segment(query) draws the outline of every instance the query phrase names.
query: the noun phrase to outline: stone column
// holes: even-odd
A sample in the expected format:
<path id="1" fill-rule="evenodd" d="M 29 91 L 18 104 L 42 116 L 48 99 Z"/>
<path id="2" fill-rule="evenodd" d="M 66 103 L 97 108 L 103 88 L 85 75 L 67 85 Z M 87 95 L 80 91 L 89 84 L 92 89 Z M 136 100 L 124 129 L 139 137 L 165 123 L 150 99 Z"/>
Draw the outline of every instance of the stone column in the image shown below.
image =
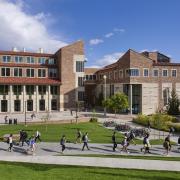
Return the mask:
<path id="1" fill-rule="evenodd" d="M 12 89 L 12 85 L 10 85 L 9 88 L 9 94 L 10 92 L 9 97 L 9 113 L 10 113 L 14 112 L 12 110 L 13 105 L 12 102 L 13 104 L 12 96 L 13 96 L 12 92 L 13 94 Z"/>
<path id="2" fill-rule="evenodd" d="M 50 91 L 50 85 L 48 85 L 48 111 L 51 112 L 51 104 Z"/>
<path id="3" fill-rule="evenodd" d="M 36 112 L 39 112 L 39 108 L 38 97 L 38 85 L 35 86 L 36 92 L 35 94 L 36 98 L 35 96 L 36 102 Z"/>
<path id="4" fill-rule="evenodd" d="M 25 112 L 25 103 L 26 99 L 25 88 L 27 86 L 24 85 L 22 86 L 23 90 L 23 100 L 22 104 L 23 112 Z"/>
<path id="5" fill-rule="evenodd" d="M 129 92 L 128 92 L 129 106 L 130 114 L 132 114 L 132 84 L 129 84 Z"/>

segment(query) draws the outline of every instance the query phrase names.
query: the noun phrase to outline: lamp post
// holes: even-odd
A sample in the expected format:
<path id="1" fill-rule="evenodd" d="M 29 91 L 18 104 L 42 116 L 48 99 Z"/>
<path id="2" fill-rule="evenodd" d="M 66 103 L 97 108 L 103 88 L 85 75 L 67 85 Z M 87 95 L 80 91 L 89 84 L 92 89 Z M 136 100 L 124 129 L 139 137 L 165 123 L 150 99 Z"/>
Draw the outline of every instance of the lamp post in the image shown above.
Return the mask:
<path id="1" fill-rule="evenodd" d="M 106 82 L 107 76 L 105 75 L 103 76 L 104 82 L 104 99 L 106 102 Z M 106 107 L 104 107 L 104 115 L 106 118 Z"/>
<path id="2" fill-rule="evenodd" d="M 25 109 L 24 107 L 25 111 L 25 127 L 26 125 L 26 102 L 28 101 L 24 101 L 25 104 L 24 105 Z"/>

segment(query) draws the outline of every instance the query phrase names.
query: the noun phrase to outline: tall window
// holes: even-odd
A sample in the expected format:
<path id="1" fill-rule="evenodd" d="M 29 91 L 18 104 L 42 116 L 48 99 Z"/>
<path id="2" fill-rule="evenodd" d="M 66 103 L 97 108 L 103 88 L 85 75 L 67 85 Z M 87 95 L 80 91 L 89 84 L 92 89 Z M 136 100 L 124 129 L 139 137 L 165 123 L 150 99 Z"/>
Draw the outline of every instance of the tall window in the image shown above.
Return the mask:
<path id="1" fill-rule="evenodd" d="M 31 64 L 35 63 L 34 58 L 35 57 L 27 57 L 27 63 Z"/>
<path id="2" fill-rule="evenodd" d="M 58 93 L 58 86 L 51 86 L 50 89 L 52 95 L 57 95 Z"/>
<path id="3" fill-rule="evenodd" d="M 144 69 L 144 73 L 143 71 L 144 77 L 148 77 L 149 75 L 149 69 Z"/>
<path id="4" fill-rule="evenodd" d="M 56 99 L 52 99 L 51 102 L 51 110 L 57 110 L 58 108 L 58 104 Z"/>
<path id="5" fill-rule="evenodd" d="M 84 72 L 84 61 L 76 61 L 76 72 Z"/>
<path id="6" fill-rule="evenodd" d="M 3 62 L 6 63 L 10 62 L 11 60 L 11 56 L 3 56 Z"/>
<path id="7" fill-rule="evenodd" d="M 14 68 L 14 76 L 17 77 L 22 77 L 22 68 Z"/>
<path id="8" fill-rule="evenodd" d="M 27 100 L 27 111 L 33 111 L 33 100 Z"/>
<path id="9" fill-rule="evenodd" d="M 13 91 L 14 95 L 20 95 L 22 91 L 22 86 L 20 85 L 13 85 Z"/>
<path id="10" fill-rule="evenodd" d="M 168 70 L 167 69 L 163 69 L 162 74 L 163 77 L 167 77 L 168 75 Z"/>
<path id="11" fill-rule="evenodd" d="M 172 77 L 176 77 L 177 75 L 177 70 L 176 69 L 172 69 L 171 74 Z"/>
<path id="12" fill-rule="evenodd" d="M 84 101 L 84 91 L 78 91 L 78 101 Z"/>
<path id="13" fill-rule="evenodd" d="M 119 73 L 119 78 L 123 78 L 123 70 L 120 70 Z"/>
<path id="14" fill-rule="evenodd" d="M 27 85 L 26 88 L 26 94 L 30 95 L 34 94 L 34 85 Z"/>
<path id="15" fill-rule="evenodd" d="M 38 90 L 39 94 L 43 95 L 46 94 L 46 86 L 44 85 L 40 85 L 42 86 L 38 86 Z"/>
<path id="16" fill-rule="evenodd" d="M 22 63 L 23 61 L 23 57 L 19 56 L 15 56 L 15 62 L 18 63 Z"/>
<path id="17" fill-rule="evenodd" d="M 57 76 L 57 69 L 55 68 L 49 68 L 48 71 L 49 77 L 51 77 L 56 78 Z"/>
<path id="18" fill-rule="evenodd" d="M 163 91 L 163 94 L 164 106 L 168 104 L 170 92 L 169 93 L 169 88 L 165 88 Z"/>
<path id="19" fill-rule="evenodd" d="M 46 69 L 38 69 L 38 77 L 46 77 Z"/>
<path id="20" fill-rule="evenodd" d="M 8 89 L 9 91 L 8 85 L 0 85 L 0 95 L 7 95 L 8 93 Z"/>
<path id="21" fill-rule="evenodd" d="M 42 99 L 40 100 L 39 101 L 39 110 L 41 111 L 45 111 L 45 101 L 46 100 Z"/>
<path id="22" fill-rule="evenodd" d="M 10 76 L 10 68 L 2 68 L 1 71 L 1 76 Z"/>
<path id="23" fill-rule="evenodd" d="M 46 62 L 46 58 L 42 57 L 41 56 L 38 60 L 38 63 L 41 64 L 45 64 Z"/>
<path id="24" fill-rule="evenodd" d="M 26 76 L 29 77 L 34 77 L 34 69 L 26 69 Z"/>
<path id="25" fill-rule="evenodd" d="M 21 111 L 21 101 L 19 100 L 14 100 L 14 111 L 18 112 Z"/>
<path id="26" fill-rule="evenodd" d="M 157 69 L 153 69 L 153 75 L 154 77 L 158 77 L 159 75 L 159 70 Z"/>
<path id="27" fill-rule="evenodd" d="M 79 87 L 84 86 L 84 77 L 78 77 L 78 85 Z"/>
<path id="28" fill-rule="evenodd" d="M 55 59 L 51 58 L 49 59 L 48 60 L 48 64 L 56 64 L 56 63 Z"/>
<path id="29" fill-rule="evenodd" d="M 6 100 L 1 100 L 1 112 L 7 112 L 8 110 L 8 101 Z"/>

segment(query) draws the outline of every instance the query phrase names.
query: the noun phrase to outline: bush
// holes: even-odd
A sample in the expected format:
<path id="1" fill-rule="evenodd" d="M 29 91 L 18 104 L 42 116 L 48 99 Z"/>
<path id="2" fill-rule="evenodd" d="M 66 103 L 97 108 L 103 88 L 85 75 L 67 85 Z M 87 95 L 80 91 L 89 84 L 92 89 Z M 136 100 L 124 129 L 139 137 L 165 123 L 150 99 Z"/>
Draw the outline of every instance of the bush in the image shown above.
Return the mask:
<path id="1" fill-rule="evenodd" d="M 91 118 L 90 121 L 91 122 L 93 123 L 98 122 L 98 119 L 96 118 Z"/>
<path id="2" fill-rule="evenodd" d="M 173 124 L 171 123 L 176 122 L 176 118 L 166 114 L 162 114 L 156 113 L 158 114 L 154 114 L 150 116 L 148 116 L 140 114 L 136 117 L 138 118 L 134 118 L 133 121 L 134 122 L 138 124 L 145 125 L 143 126 L 148 126 L 149 121 L 150 122 L 150 126 L 153 128 L 166 131 L 169 131 L 169 128 L 173 126 L 175 128 L 176 132 L 179 132 L 180 128 L 179 127 L 180 125 Z"/>

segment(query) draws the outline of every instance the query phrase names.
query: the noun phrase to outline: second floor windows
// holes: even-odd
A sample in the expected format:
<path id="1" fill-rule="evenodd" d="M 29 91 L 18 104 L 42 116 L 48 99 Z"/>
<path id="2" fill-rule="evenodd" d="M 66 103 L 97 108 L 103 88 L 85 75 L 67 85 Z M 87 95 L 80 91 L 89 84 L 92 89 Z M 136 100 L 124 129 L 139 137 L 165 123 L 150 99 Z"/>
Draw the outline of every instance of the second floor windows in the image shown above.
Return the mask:
<path id="1" fill-rule="evenodd" d="M 3 62 L 6 63 L 10 62 L 11 60 L 11 56 L 3 56 Z"/>
<path id="2" fill-rule="evenodd" d="M 32 64 L 34 64 L 35 63 L 34 58 L 35 57 L 27 57 L 27 63 Z"/>
<path id="3" fill-rule="evenodd" d="M 84 61 L 76 61 L 76 72 L 84 72 Z"/>
<path id="4" fill-rule="evenodd" d="M 177 75 L 177 70 L 176 69 L 172 69 L 171 74 L 172 77 L 176 77 Z"/>
<path id="5" fill-rule="evenodd" d="M 1 71 L 1 76 L 10 76 L 10 68 L 2 68 Z"/>
<path id="6" fill-rule="evenodd" d="M 163 77 L 167 77 L 168 75 L 168 70 L 167 69 L 163 69 L 162 71 L 162 75 Z"/>
<path id="7" fill-rule="evenodd" d="M 45 64 L 46 62 L 46 58 L 42 57 L 41 56 L 38 60 L 38 63 L 41 64 Z"/>
<path id="8" fill-rule="evenodd" d="M 22 63 L 23 61 L 23 57 L 19 56 L 15 56 L 15 62 L 18 63 Z"/>
<path id="9" fill-rule="evenodd" d="M 22 86 L 20 85 L 14 85 L 13 87 L 13 91 L 14 95 L 20 95 L 22 91 Z"/>
<path id="10" fill-rule="evenodd" d="M 145 76 L 143 77 L 148 77 L 149 75 L 149 70 L 148 69 L 144 69 L 143 75 Z"/>
<path id="11" fill-rule="evenodd" d="M 57 76 L 57 69 L 55 68 L 50 68 L 48 71 L 49 77 L 56 78 Z"/>
<path id="12" fill-rule="evenodd" d="M 38 86 L 38 90 L 39 94 L 43 95 L 46 94 L 46 86 L 44 85 L 40 85 L 42 86 Z"/>
<path id="13" fill-rule="evenodd" d="M 35 91 L 34 85 L 27 85 L 26 88 L 26 94 L 31 95 L 35 94 L 34 93 L 34 89 Z"/>
<path id="14" fill-rule="evenodd" d="M 34 69 L 26 69 L 26 76 L 29 77 L 34 77 Z"/>
<path id="15" fill-rule="evenodd" d="M 14 68 L 14 76 L 17 77 L 22 77 L 22 68 Z"/>
<path id="16" fill-rule="evenodd" d="M 84 86 L 84 77 L 78 77 L 78 86 L 80 87 Z"/>
<path id="17" fill-rule="evenodd" d="M 9 89 L 8 85 L 0 85 L 0 95 L 7 95 L 9 90 Z"/>
<path id="18" fill-rule="evenodd" d="M 38 69 L 38 77 L 46 77 L 46 69 Z"/>
<path id="19" fill-rule="evenodd" d="M 159 72 L 158 69 L 154 69 L 153 71 L 153 75 L 154 77 L 158 77 L 159 76 Z"/>
<path id="20" fill-rule="evenodd" d="M 58 93 L 58 86 L 51 86 L 50 89 L 51 94 L 53 95 L 57 95 Z"/>
<path id="21" fill-rule="evenodd" d="M 134 68 L 130 69 L 127 69 L 126 71 L 126 75 L 129 76 L 136 77 L 134 76 L 139 76 L 140 75 L 139 70 L 140 69 L 134 69 L 136 68 L 132 69 Z"/>

